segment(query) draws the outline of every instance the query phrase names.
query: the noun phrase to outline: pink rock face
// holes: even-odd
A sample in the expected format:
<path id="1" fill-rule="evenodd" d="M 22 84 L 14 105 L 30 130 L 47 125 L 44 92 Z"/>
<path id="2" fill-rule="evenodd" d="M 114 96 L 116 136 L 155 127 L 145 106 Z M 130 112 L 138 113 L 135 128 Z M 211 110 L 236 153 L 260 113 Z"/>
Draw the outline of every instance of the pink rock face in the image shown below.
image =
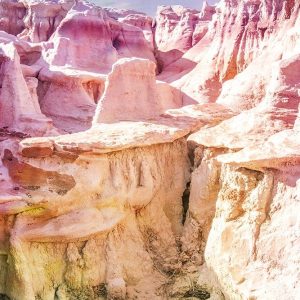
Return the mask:
<path id="1" fill-rule="evenodd" d="M 105 8 L 106 11 L 109 17 L 113 19 L 117 20 L 122 23 L 128 24 L 139 28 L 143 31 L 146 40 L 147 40 L 153 50 L 154 48 L 154 42 L 153 23 L 153 19 L 150 17 L 142 13 L 131 10 L 123 9 L 115 9 Z"/>
<path id="2" fill-rule="evenodd" d="M 22 38 L 34 42 L 47 41 L 57 27 L 60 22 L 75 2 L 72 0 L 56 1 L 58 0 L 50 1 L 22 0 L 24 1 L 1 1 L 1 16 L 0 29 L 14 35 L 18 35 Z"/>
<path id="3" fill-rule="evenodd" d="M 8 0 L 6 1 L 1 1 L 0 6 L 0 12 L 1 16 L 0 21 L 0 30 L 2 30 L 8 32 L 8 33 L 16 35 L 23 31 L 25 27 L 23 19 L 26 13 L 26 10 L 22 2 L 18 1 L 12 1 Z"/>
<path id="4" fill-rule="evenodd" d="M 108 21 L 103 10 L 95 7 L 91 7 L 82 3 L 72 8 L 57 30 L 52 39 L 54 45 L 53 49 L 48 50 L 48 56 L 51 56 L 49 63 L 53 65 L 62 66 L 70 66 L 73 68 L 92 71 L 107 71 L 117 59 L 117 52 L 112 43 L 111 38 L 111 33 Z M 103 58 L 99 59 L 100 54 Z"/>
<path id="5" fill-rule="evenodd" d="M 13 42 L 20 57 L 22 73 L 26 77 L 37 77 L 38 80 L 34 94 L 38 96 L 39 105 L 41 110 L 45 115 L 53 120 L 55 126 L 60 130 L 70 132 L 79 131 L 89 128 L 95 112 L 96 104 L 99 100 L 104 90 L 105 80 L 113 65 L 119 59 L 125 57 L 139 57 L 148 59 L 155 62 L 152 29 L 152 19 L 146 15 L 132 11 L 115 11 L 101 8 L 85 2 L 61 1 L 38 2 L 34 1 L 24 1 L 22 2 L 8 2 L 5 6 L 5 13 L 9 14 L 17 7 L 22 7 L 23 14 L 17 14 L 20 20 L 14 24 L 2 28 L 9 33 L 2 32 L 0 38 L 1 42 L 5 44 Z M 14 27 L 22 21 L 22 28 Z M 9 32 L 19 36 L 10 35 Z M 169 96 L 167 101 L 172 101 Z"/>
<path id="6" fill-rule="evenodd" d="M 37 299 L 118 299 L 122 300 L 145 299 L 183 299 L 187 298 L 279 300 L 300 298 L 299 252 L 300 136 L 300 7 L 297 0 L 221 0 L 214 7 L 205 3 L 201 11 L 175 6 L 161 6 L 155 19 L 134 10 L 102 8 L 84 1 L 62 0 L 0 1 L 0 299 L 28 300 Z"/>
<path id="7" fill-rule="evenodd" d="M 172 93 L 171 87 L 157 83 L 155 73 L 156 65 L 152 62 L 148 60 L 138 59 L 121 59 L 113 66 L 113 70 L 108 76 L 104 93 L 98 104 L 97 110 L 95 115 L 94 124 L 101 123 L 113 123 L 128 120 L 133 120 L 137 121 L 153 119 L 161 114 L 167 109 L 179 107 L 182 105 L 180 97 Z M 122 105 L 119 104 L 121 100 Z"/>
<path id="8" fill-rule="evenodd" d="M 54 32 L 69 10 L 75 2 L 74 0 L 54 1 L 46 1 L 24 0 L 23 3 L 26 10 L 26 14 L 24 18 L 24 30 L 18 35 L 23 39 L 28 40 L 32 42 L 38 42 L 47 41 Z"/>
<path id="9" fill-rule="evenodd" d="M 0 126 L 27 133 L 41 135 L 46 134 L 50 134 L 51 125 L 51 121 L 44 116 L 41 112 L 36 93 L 37 79 L 32 77 L 27 77 L 26 80 L 23 76 L 19 57 L 15 48 L 11 43 L 6 45 L 2 45 L 1 62 L 1 81 L 0 104 Z"/>
<path id="10" fill-rule="evenodd" d="M 80 69 L 98 72 L 107 73 L 111 68 L 112 64 L 122 57 L 132 57 L 132 56 L 150 59 L 154 61 L 153 51 L 145 38 L 142 30 L 138 27 L 119 22 L 111 18 L 107 15 L 106 11 L 101 8 L 79 2 L 68 13 L 51 39 L 55 47 L 48 50 L 47 54 L 50 58 L 49 63 L 60 66 L 71 66 Z"/>
<path id="11" fill-rule="evenodd" d="M 29 65 L 34 65 L 42 55 L 42 47 L 40 44 L 36 44 L 28 43 L 24 41 L 19 39 L 19 38 L 4 31 L 3 30 L 0 34 L 0 40 L 1 44 L 5 44 L 13 43 L 14 47 L 15 47 L 20 58 L 21 67 L 28 70 L 30 69 Z"/>
<path id="12" fill-rule="evenodd" d="M 181 6 L 162 6 L 158 8 L 157 14 L 155 22 L 156 23 L 155 30 L 155 40 L 157 51 L 157 56 L 160 66 L 162 69 L 171 63 L 182 57 L 183 54 L 201 40 L 205 35 L 208 29 L 208 25 L 211 20 L 213 15 L 215 12 L 215 8 L 204 2 L 203 7 L 201 12 L 196 10 L 188 9 Z"/>
<path id="13" fill-rule="evenodd" d="M 223 1 L 219 2 L 216 7 L 216 11 L 210 24 L 209 29 L 203 38 L 180 59 L 166 68 L 160 78 L 170 82 L 174 81 L 175 86 L 182 89 L 188 96 L 200 102 L 215 102 L 219 96 L 223 98 L 226 94 L 231 93 L 229 98 L 236 97 L 246 95 L 252 98 L 249 102 L 254 103 L 260 102 L 265 91 L 265 87 L 271 74 L 270 66 L 286 52 L 286 46 L 291 36 L 286 34 L 290 29 L 290 34 L 296 29 L 295 25 L 299 9 L 294 1 Z M 259 63 L 263 63 L 265 67 L 258 70 L 254 67 Z M 223 84 L 232 79 L 232 88 L 228 91 L 229 84 Z M 247 99 L 236 99 L 241 106 Z M 256 86 L 252 89 L 252 81 Z M 294 47 L 288 47 L 292 51 Z M 236 78 L 237 84 L 233 83 Z M 297 40 L 293 39 L 293 44 Z M 218 98 L 224 103 L 222 99 Z"/>

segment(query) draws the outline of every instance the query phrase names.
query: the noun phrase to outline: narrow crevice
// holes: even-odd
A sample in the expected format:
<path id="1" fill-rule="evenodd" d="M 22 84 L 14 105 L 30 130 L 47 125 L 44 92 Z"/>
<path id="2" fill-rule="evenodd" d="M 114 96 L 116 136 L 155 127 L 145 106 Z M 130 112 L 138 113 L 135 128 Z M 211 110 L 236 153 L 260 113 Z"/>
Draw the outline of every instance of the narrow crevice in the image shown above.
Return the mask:
<path id="1" fill-rule="evenodd" d="M 59 300 L 59 286 L 55 288 L 54 299 L 55 300 Z"/>
<path id="2" fill-rule="evenodd" d="M 190 182 L 188 182 L 185 190 L 182 197 L 183 214 L 182 217 L 182 224 L 184 224 L 186 219 L 189 207 L 190 188 Z"/>

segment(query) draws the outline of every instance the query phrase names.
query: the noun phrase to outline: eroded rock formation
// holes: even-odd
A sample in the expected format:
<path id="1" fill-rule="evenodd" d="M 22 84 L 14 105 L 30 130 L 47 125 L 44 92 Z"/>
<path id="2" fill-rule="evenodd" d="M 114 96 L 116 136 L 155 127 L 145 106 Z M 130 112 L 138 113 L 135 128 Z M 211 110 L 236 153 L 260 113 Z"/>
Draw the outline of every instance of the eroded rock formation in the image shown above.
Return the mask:
<path id="1" fill-rule="evenodd" d="M 185 53 L 202 39 L 208 31 L 208 26 L 215 11 L 215 6 L 210 6 L 205 0 L 201 11 L 185 8 L 181 6 L 162 6 L 158 8 L 157 15 L 155 22 L 156 23 L 155 30 L 155 41 L 157 49 L 157 56 L 160 69 L 165 69 L 168 65 L 182 57 L 184 53 Z"/>
<path id="2" fill-rule="evenodd" d="M 186 9 L 180 6 L 159 8 L 155 20 L 139 12 L 98 7 L 83 1 L 1 1 L 0 6 L 0 172 L 0 299 L 24 300 L 105 299 L 251 299 L 268 300 L 297 299 L 300 292 L 299 270 L 300 124 L 299 110 L 300 86 L 300 5 L 295 0 L 221 0 L 214 7 L 204 3 L 201 11 Z"/>

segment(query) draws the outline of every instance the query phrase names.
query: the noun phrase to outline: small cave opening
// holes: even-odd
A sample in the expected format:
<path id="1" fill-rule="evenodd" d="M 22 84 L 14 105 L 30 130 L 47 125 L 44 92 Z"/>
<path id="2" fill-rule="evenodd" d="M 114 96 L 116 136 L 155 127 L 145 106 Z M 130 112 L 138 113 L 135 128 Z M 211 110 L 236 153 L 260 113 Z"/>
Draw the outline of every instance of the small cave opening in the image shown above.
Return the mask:
<path id="1" fill-rule="evenodd" d="M 117 50 L 119 49 L 121 45 L 121 41 L 117 38 L 115 38 L 112 42 L 113 47 Z"/>
<path id="2" fill-rule="evenodd" d="M 189 207 L 190 190 L 190 182 L 188 182 L 186 186 L 186 188 L 182 196 L 182 204 L 183 208 L 182 221 L 183 226 L 186 220 L 187 215 Z"/>

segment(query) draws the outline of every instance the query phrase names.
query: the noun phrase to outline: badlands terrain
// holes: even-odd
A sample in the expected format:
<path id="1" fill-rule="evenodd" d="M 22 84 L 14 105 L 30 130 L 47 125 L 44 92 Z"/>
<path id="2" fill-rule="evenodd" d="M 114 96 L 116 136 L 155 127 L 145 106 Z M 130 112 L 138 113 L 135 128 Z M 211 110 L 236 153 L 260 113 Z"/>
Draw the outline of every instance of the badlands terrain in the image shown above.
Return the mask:
<path id="1" fill-rule="evenodd" d="M 202 299 L 295 300 L 300 299 L 300 63 L 300 0 L 221 0 L 214 6 L 205 3 L 199 11 L 178 6 L 160 6 L 154 18 L 135 11 L 104 8 L 79 0 L 0 0 L 0 300 L 20 300 L 183 299 Z"/>

